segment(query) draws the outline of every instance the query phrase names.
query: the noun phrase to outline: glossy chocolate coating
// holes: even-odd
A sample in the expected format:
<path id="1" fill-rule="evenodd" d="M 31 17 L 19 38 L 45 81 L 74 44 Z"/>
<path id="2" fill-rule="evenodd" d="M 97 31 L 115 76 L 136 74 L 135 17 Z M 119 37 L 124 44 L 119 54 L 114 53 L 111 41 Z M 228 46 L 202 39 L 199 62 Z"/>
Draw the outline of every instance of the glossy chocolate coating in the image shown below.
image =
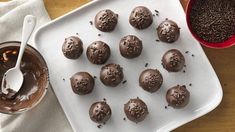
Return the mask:
<path id="1" fill-rule="evenodd" d="M 149 113 L 148 110 L 147 106 L 142 100 L 137 97 L 137 99 L 131 99 L 125 104 L 124 105 L 124 111 L 128 119 L 136 123 L 143 121 Z"/>
<path id="2" fill-rule="evenodd" d="M 109 58 L 111 53 L 110 48 L 105 42 L 100 41 L 96 41 L 94 42 L 90 45 L 89 46 L 87 49 L 87 50 L 86 54 L 89 61 L 94 64 L 100 65 L 106 63 Z"/>
<path id="3" fill-rule="evenodd" d="M 22 86 L 19 91 L 15 94 L 15 96 L 10 95 L 6 95 L 0 92 L 0 112 L 5 113 L 11 114 L 12 113 L 20 113 L 28 110 L 35 106 L 35 105 L 39 103 L 39 102 L 45 94 L 47 90 L 49 84 L 48 77 L 48 70 L 45 62 L 40 54 L 32 47 L 28 45 L 27 45 L 23 56 L 20 68 L 24 76 L 24 80 Z M 8 43 L 4 43 L 0 44 L 0 85 L 5 72 L 9 69 L 14 67 L 15 66 L 18 55 L 19 50 L 20 42 L 6 42 Z M 1 85 L 0 88 L 1 90 Z"/>
<path id="4" fill-rule="evenodd" d="M 176 49 L 172 49 L 168 51 L 163 55 L 162 60 L 162 64 L 165 69 L 170 72 L 177 72 L 183 69 L 185 63 L 185 59 L 183 55 L 179 50 Z"/>
<path id="5" fill-rule="evenodd" d="M 129 23 L 134 27 L 138 29 L 143 29 L 147 28 L 151 25 L 153 21 L 153 17 L 151 11 L 147 8 L 143 6 L 139 6 L 135 8 L 134 8 L 131 13 L 129 17 Z"/>
<path id="6" fill-rule="evenodd" d="M 81 95 L 85 95 L 91 93 L 94 88 L 95 83 L 94 79 L 89 73 L 85 72 L 79 72 L 75 74 L 70 78 L 70 80 L 72 89 L 74 93 Z"/>
<path id="7" fill-rule="evenodd" d="M 123 78 L 124 78 L 123 71 L 122 67 L 120 65 L 111 63 L 112 64 L 108 64 L 102 67 L 101 70 L 100 75 L 100 79 L 103 84 L 107 86 L 115 87 L 122 82 Z"/>
<path id="8" fill-rule="evenodd" d="M 169 106 L 171 106 L 175 108 L 181 108 L 186 106 L 189 102 L 190 94 L 188 90 L 187 90 L 185 85 L 182 86 L 178 85 L 176 86 L 175 86 L 171 88 L 167 91 L 166 97 L 167 103 L 168 101 Z"/>
<path id="9" fill-rule="evenodd" d="M 102 101 L 98 102 L 96 102 L 92 104 L 89 110 L 89 115 L 91 120 L 95 122 L 100 124 L 103 123 L 104 123 L 109 120 L 112 114 L 111 108 L 110 107 L 106 102 Z"/>
<path id="10" fill-rule="evenodd" d="M 118 22 L 118 15 L 114 13 L 114 12 L 108 9 L 104 10 L 101 10 L 100 13 L 99 11 L 95 17 L 95 27 L 99 30 L 105 32 L 110 32 L 114 30 Z"/>
<path id="11" fill-rule="evenodd" d="M 62 47 L 62 51 L 65 57 L 67 57 L 69 59 L 76 59 L 80 57 L 82 55 L 83 51 L 83 43 L 80 38 L 79 38 L 75 36 L 71 36 L 67 38 L 66 38 L 64 42 Z"/>
<path id="12" fill-rule="evenodd" d="M 159 89 L 160 89 L 161 86 L 163 82 L 163 78 L 160 72 L 156 69 L 147 69 L 143 71 L 139 77 L 139 84 L 144 90 L 149 92 L 151 93 L 155 92 Z"/>
<path id="13" fill-rule="evenodd" d="M 138 57 L 141 53 L 143 48 L 142 43 L 142 41 L 136 36 L 132 35 L 128 35 L 128 36 L 123 37 L 120 42 L 119 45 L 119 49 L 122 56 L 126 58 L 130 59 Z"/>
<path id="14" fill-rule="evenodd" d="M 180 29 L 176 23 L 174 21 L 166 19 L 166 20 L 161 23 L 157 28 L 157 32 L 158 36 L 159 39 L 164 42 L 171 43 L 175 42 L 177 39 L 178 41 L 178 39 L 180 35 Z"/>

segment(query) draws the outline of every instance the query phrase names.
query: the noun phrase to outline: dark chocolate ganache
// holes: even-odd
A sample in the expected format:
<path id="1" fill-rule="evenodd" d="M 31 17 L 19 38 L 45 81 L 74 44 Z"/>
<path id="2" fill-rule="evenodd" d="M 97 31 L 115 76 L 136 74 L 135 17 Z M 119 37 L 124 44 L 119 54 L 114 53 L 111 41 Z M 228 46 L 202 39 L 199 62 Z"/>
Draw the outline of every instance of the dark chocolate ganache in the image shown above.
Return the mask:
<path id="1" fill-rule="evenodd" d="M 46 64 L 38 52 L 31 47 L 27 46 L 21 62 L 21 70 L 24 76 L 24 79 L 23 84 L 20 90 L 13 96 L 6 95 L 2 93 L 0 88 L 0 112 L 5 113 L 18 113 L 26 110 L 31 108 L 37 104 L 41 99 L 44 95 L 47 87 L 48 87 L 48 72 Z M 14 67 L 16 63 L 17 58 L 19 49 L 19 43 L 17 42 L 8 42 L 10 43 L 6 43 L 0 44 L 0 84 L 2 83 L 2 79 L 4 75 L 5 72 L 9 69 Z"/>

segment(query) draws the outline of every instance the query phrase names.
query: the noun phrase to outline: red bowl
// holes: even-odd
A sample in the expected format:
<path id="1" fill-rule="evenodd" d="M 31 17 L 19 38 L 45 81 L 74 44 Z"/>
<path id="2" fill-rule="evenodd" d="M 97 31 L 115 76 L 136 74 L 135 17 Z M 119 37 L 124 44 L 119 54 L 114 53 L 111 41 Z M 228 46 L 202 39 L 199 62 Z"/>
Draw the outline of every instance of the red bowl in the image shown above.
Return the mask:
<path id="1" fill-rule="evenodd" d="M 188 27 L 190 31 L 196 40 L 200 42 L 203 45 L 210 48 L 214 48 L 218 49 L 227 48 L 232 46 L 235 45 L 235 34 L 230 38 L 227 40 L 223 42 L 218 43 L 214 43 L 208 42 L 199 37 L 196 33 L 193 32 L 190 21 L 190 16 L 193 4 L 194 4 L 196 0 L 189 0 L 189 1 L 186 8 L 186 19 Z"/>

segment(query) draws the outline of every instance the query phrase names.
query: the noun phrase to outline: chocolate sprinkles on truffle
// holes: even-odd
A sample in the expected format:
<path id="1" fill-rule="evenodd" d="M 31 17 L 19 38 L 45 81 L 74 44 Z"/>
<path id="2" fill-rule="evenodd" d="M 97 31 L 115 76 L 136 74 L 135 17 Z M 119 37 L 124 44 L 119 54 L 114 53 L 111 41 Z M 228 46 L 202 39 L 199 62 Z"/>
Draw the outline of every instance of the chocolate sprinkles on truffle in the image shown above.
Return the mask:
<path id="1" fill-rule="evenodd" d="M 174 108 L 180 108 L 184 107 L 188 104 L 190 96 L 190 94 L 188 90 L 187 90 L 185 85 L 179 86 L 181 85 L 176 85 L 178 86 L 175 86 L 171 88 L 167 91 L 166 98 L 167 101 L 170 107 L 171 105 Z"/>
<path id="2" fill-rule="evenodd" d="M 141 6 L 137 6 L 139 7 L 134 8 L 131 13 L 129 17 L 129 23 L 134 27 L 138 29 L 143 29 L 147 28 L 151 25 L 153 21 L 153 17 L 151 12 L 147 7 Z"/>
<path id="3" fill-rule="evenodd" d="M 124 111 L 128 119 L 136 123 L 143 121 L 149 113 L 148 110 L 147 106 L 141 99 L 137 98 L 135 99 L 131 99 L 125 104 L 124 105 Z"/>
<path id="4" fill-rule="evenodd" d="M 83 43 L 80 38 L 79 38 L 75 36 L 71 36 L 67 38 L 66 38 L 64 42 L 62 47 L 62 51 L 65 57 L 67 57 L 69 59 L 76 59 L 80 57 L 82 55 L 83 51 Z"/>
<path id="5" fill-rule="evenodd" d="M 155 92 L 159 89 L 160 89 L 161 86 L 163 82 L 163 78 L 160 72 L 156 69 L 147 69 L 145 70 L 140 74 L 139 79 L 139 84 L 144 90 L 149 92 L 151 93 Z"/>
<path id="6" fill-rule="evenodd" d="M 164 42 L 171 43 L 175 42 L 177 39 L 178 41 L 178 39 L 180 35 L 180 29 L 177 24 L 174 21 L 167 19 L 160 24 L 159 25 L 157 28 L 157 32 L 158 36 L 159 39 Z"/>
<path id="7" fill-rule="evenodd" d="M 129 59 L 135 58 L 139 56 L 140 56 L 141 53 L 143 48 L 142 43 L 142 41 L 136 36 L 132 35 L 128 35 L 124 37 L 123 37 L 120 42 L 119 45 L 119 50 L 122 56 Z"/>
<path id="8" fill-rule="evenodd" d="M 94 88 L 95 83 L 94 79 L 89 73 L 85 72 L 79 72 L 75 74 L 70 78 L 70 80 L 72 89 L 74 93 L 81 95 L 85 95 L 91 93 Z"/>
<path id="9" fill-rule="evenodd" d="M 105 42 L 100 41 L 96 41 L 94 42 L 90 45 L 88 46 L 86 54 L 88 59 L 91 63 L 100 65 L 105 63 L 109 58 L 111 53 L 110 48 Z"/>
<path id="10" fill-rule="evenodd" d="M 99 11 L 95 17 L 95 27 L 101 31 L 106 32 L 110 32 L 114 30 L 118 22 L 118 15 L 114 13 L 114 12 L 109 9 L 105 9 L 107 10 L 101 10 L 100 13 Z"/>
<path id="11" fill-rule="evenodd" d="M 115 87 L 122 82 L 123 78 L 124 78 L 123 71 L 122 67 L 121 66 L 117 64 L 111 63 L 112 64 L 108 64 L 102 67 L 101 70 L 100 75 L 100 79 L 103 84 L 107 86 L 114 87 Z"/>
<path id="12" fill-rule="evenodd" d="M 107 122 L 110 118 L 112 114 L 111 108 L 110 107 L 107 103 L 103 101 L 98 101 L 100 102 L 96 102 L 92 104 L 89 110 L 89 115 L 91 120 L 95 122 L 100 124 L 103 123 Z"/>
<path id="13" fill-rule="evenodd" d="M 185 59 L 183 55 L 179 50 L 175 49 L 172 49 L 168 51 L 163 55 L 162 60 L 162 64 L 165 69 L 170 72 L 177 72 L 183 69 L 183 68 L 185 64 Z"/>

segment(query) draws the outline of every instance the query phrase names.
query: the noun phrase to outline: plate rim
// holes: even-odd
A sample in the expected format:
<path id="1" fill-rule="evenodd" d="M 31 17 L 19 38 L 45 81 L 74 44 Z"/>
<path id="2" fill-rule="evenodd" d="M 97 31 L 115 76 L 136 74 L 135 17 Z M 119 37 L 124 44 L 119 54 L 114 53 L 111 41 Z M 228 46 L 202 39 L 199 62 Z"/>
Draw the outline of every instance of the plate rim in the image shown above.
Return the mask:
<path id="1" fill-rule="evenodd" d="M 157 130 L 156 130 L 157 132 L 164 131 L 171 131 L 192 121 L 207 114 L 212 111 L 221 103 L 223 96 L 223 92 L 221 84 L 219 79 L 213 67 L 210 62 L 201 45 L 197 42 L 201 51 L 202 51 L 207 60 L 205 60 L 209 63 L 210 67 L 216 76 L 215 78 L 218 82 L 219 83 L 217 96 L 218 97 L 213 99 L 214 101 L 215 102 L 211 103 L 204 108 L 203 108 L 204 110 L 195 116 L 191 116 L 190 118 L 185 118 L 176 122 L 171 123 L 164 126 Z M 91 1 L 69 12 L 47 23 L 41 26 L 36 30 L 34 35 L 33 38 L 33 42 L 35 45 L 36 48 L 37 46 L 37 37 L 43 29 L 44 29 L 58 21 L 83 9 L 104 0 L 91 0 Z M 59 97 L 57 97 L 56 93 L 53 88 L 52 83 L 51 85 L 52 89 L 58 99 L 59 102 L 65 114 L 67 119 L 71 126 L 74 132 L 75 130 L 76 132 L 75 126 L 74 128 L 75 125 L 71 120 L 69 116 L 66 111 L 61 104 L 60 101 Z M 180 12 L 185 14 L 183 8 L 180 8 L 179 11 Z M 180 1 L 177 2 L 180 4 Z M 39 50 L 38 50 L 39 52 L 41 51 Z"/>

